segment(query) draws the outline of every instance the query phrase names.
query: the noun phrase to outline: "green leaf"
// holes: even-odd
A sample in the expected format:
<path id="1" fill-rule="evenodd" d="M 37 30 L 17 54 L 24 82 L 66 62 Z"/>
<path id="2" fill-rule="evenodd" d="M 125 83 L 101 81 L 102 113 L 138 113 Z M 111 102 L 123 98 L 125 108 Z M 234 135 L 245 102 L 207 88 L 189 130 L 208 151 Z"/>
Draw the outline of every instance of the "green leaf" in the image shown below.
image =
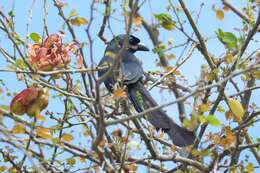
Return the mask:
<path id="1" fill-rule="evenodd" d="M 69 16 L 70 17 L 74 17 L 78 15 L 77 11 L 75 10 L 77 9 L 74 9 L 70 11 Z"/>
<path id="2" fill-rule="evenodd" d="M 14 11 L 9 11 L 8 14 L 10 17 L 14 17 L 15 16 Z"/>
<path id="3" fill-rule="evenodd" d="M 15 65 L 18 67 L 22 69 L 25 69 L 27 66 L 23 60 L 23 59 L 20 58 L 15 60 Z"/>
<path id="4" fill-rule="evenodd" d="M 159 13 L 161 14 L 156 14 L 154 15 L 155 19 L 159 21 L 160 25 L 164 28 L 168 30 L 173 30 L 175 27 L 175 22 L 169 14 L 163 13 Z"/>
<path id="5" fill-rule="evenodd" d="M 219 126 L 223 124 L 213 115 L 208 115 L 207 120 L 210 125 L 215 126 Z"/>
<path id="6" fill-rule="evenodd" d="M 31 33 L 29 36 L 35 43 L 39 43 L 41 40 L 41 36 L 40 38 L 39 34 L 35 33 Z"/>
<path id="7" fill-rule="evenodd" d="M 54 144 L 58 144 L 60 142 L 60 138 L 59 138 L 55 137 L 57 138 L 52 138 L 51 140 Z"/>
<path id="8" fill-rule="evenodd" d="M 155 20 L 156 19 L 160 22 L 169 21 L 173 21 L 170 15 L 165 13 L 159 13 L 161 14 L 157 14 L 153 15 L 155 16 Z"/>
<path id="9" fill-rule="evenodd" d="M 227 46 L 227 48 L 231 48 L 230 49 L 237 47 L 238 40 L 236 36 L 233 33 L 229 32 L 225 32 L 220 29 L 219 28 L 216 32 L 216 34 L 218 38 L 223 44 Z"/>
<path id="10" fill-rule="evenodd" d="M 14 32 L 13 35 L 15 39 L 17 45 L 18 44 L 19 45 L 24 43 L 24 41 L 23 41 L 18 33 Z"/>
<path id="11" fill-rule="evenodd" d="M 212 11 L 216 12 L 215 11 L 217 10 L 215 5 L 212 5 Z"/>

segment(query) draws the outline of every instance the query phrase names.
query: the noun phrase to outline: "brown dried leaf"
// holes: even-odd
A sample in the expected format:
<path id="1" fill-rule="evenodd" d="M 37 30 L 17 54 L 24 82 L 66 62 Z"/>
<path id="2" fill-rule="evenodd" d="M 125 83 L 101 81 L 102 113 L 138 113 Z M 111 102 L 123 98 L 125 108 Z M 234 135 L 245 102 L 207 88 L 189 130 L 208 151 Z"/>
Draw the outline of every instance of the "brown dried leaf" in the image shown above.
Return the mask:
<path id="1" fill-rule="evenodd" d="M 133 18 L 133 22 L 136 26 L 140 27 L 141 26 L 143 21 L 142 17 L 138 16 L 136 16 Z"/>
<path id="2" fill-rule="evenodd" d="M 225 4 L 222 9 L 227 12 L 228 11 L 231 9 L 227 6 Z"/>
<path id="3" fill-rule="evenodd" d="M 65 133 L 64 133 L 61 138 L 63 141 L 68 142 L 72 141 L 74 138 L 71 134 Z"/>
<path id="4" fill-rule="evenodd" d="M 98 146 L 102 148 L 104 148 L 106 143 L 105 139 L 104 138 L 99 142 Z"/>
<path id="5" fill-rule="evenodd" d="M 115 137 L 117 137 L 121 138 L 122 137 L 122 133 L 121 129 L 120 129 L 113 131 L 111 134 Z"/>

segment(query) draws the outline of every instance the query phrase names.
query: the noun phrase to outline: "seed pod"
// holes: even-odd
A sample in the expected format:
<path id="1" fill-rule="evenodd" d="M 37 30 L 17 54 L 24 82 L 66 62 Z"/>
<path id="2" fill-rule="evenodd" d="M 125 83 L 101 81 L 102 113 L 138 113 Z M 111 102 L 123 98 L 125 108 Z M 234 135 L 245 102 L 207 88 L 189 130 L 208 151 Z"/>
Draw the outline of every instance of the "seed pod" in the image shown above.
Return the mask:
<path id="1" fill-rule="evenodd" d="M 10 105 L 10 108 L 11 112 L 12 112 L 19 115 L 26 113 L 30 116 L 36 116 L 36 114 L 40 114 L 40 113 L 43 109 L 47 107 L 48 103 L 48 91 L 44 89 L 38 88 L 32 88 L 34 87 L 25 89 L 14 97 Z"/>

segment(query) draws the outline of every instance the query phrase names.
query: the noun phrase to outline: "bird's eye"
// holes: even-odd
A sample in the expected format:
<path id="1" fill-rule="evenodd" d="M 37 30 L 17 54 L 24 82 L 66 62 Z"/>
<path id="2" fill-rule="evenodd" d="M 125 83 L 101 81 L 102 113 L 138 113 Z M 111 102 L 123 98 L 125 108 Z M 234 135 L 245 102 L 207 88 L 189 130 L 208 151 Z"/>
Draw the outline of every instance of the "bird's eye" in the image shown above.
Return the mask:
<path id="1" fill-rule="evenodd" d="M 134 39 L 131 35 L 129 38 L 129 43 L 132 44 L 134 43 Z"/>

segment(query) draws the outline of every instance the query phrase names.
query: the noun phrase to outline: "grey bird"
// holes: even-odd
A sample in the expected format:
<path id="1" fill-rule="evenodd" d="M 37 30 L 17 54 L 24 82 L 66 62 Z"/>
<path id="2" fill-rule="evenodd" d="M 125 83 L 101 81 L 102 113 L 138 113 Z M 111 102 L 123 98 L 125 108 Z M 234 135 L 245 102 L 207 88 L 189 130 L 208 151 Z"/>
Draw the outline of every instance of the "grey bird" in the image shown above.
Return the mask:
<path id="1" fill-rule="evenodd" d="M 113 92 L 113 88 L 118 80 L 118 76 L 121 76 L 122 82 L 127 88 L 127 94 L 136 111 L 141 112 L 147 109 L 154 107 L 158 105 L 143 84 L 141 79 L 142 79 L 144 72 L 141 62 L 138 59 L 134 54 L 137 51 L 149 51 L 149 49 L 140 43 L 140 39 L 132 35 L 128 35 L 128 45 L 126 48 L 126 50 L 122 56 L 120 65 L 113 69 L 112 73 L 110 75 L 106 75 L 109 68 L 104 68 L 98 71 L 98 76 L 101 77 L 105 74 L 106 76 L 104 83 L 107 89 L 111 92 Z M 160 129 L 168 134 L 174 144 L 181 147 L 193 144 L 196 137 L 194 132 L 188 130 L 176 124 L 162 109 L 158 109 L 147 114 L 148 120 L 157 130 Z M 123 45 L 123 43 L 127 35 L 118 35 L 109 42 L 106 48 L 104 56 L 100 61 L 99 66 L 109 65 L 113 65 L 116 61 L 115 60 L 116 55 L 119 53 Z"/>

